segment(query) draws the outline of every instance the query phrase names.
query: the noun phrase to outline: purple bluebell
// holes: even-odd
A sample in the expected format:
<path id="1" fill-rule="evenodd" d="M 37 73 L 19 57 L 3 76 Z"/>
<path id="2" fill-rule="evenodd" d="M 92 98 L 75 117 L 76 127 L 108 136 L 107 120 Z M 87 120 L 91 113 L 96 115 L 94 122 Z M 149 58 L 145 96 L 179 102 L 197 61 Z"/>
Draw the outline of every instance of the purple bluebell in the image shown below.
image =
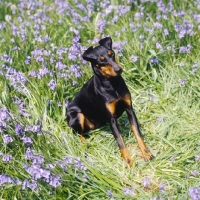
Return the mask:
<path id="1" fill-rule="evenodd" d="M 38 79 L 40 79 L 45 76 L 45 75 L 49 73 L 49 69 L 45 67 L 41 67 L 43 68 L 40 68 L 37 74 Z"/>
<path id="2" fill-rule="evenodd" d="M 80 54 L 81 56 L 80 48 L 77 44 L 73 44 L 69 49 L 68 59 L 74 61 L 78 58 L 79 58 Z"/>
<path id="3" fill-rule="evenodd" d="M 168 159 L 172 162 L 175 162 L 176 160 L 174 156 L 172 156 Z"/>
<path id="4" fill-rule="evenodd" d="M 155 22 L 154 25 L 155 28 L 160 29 L 162 28 L 162 24 L 158 22 Z"/>
<path id="5" fill-rule="evenodd" d="M 2 23 L 0 23 L 0 30 L 2 30 L 6 27 L 6 23 L 4 22 Z"/>
<path id="6" fill-rule="evenodd" d="M 194 159 L 197 163 L 200 159 L 200 155 L 195 155 Z"/>
<path id="7" fill-rule="evenodd" d="M 8 113 L 8 112 L 6 108 L 1 108 L 0 106 L 0 132 L 4 131 L 2 130 L 7 127 L 7 122 L 11 120 L 11 118 L 9 114 Z"/>
<path id="8" fill-rule="evenodd" d="M 28 65 L 31 63 L 31 57 L 29 56 L 27 56 L 24 62 L 27 66 Z"/>
<path id="9" fill-rule="evenodd" d="M 10 154 L 6 155 L 5 153 L 2 157 L 2 161 L 6 162 L 10 162 L 8 161 L 12 160 L 12 155 Z"/>
<path id="10" fill-rule="evenodd" d="M 120 5 L 116 6 L 116 8 L 118 16 L 123 16 L 128 12 L 130 11 L 130 6 L 129 6 Z"/>
<path id="11" fill-rule="evenodd" d="M 41 164 L 45 162 L 45 159 L 43 155 L 39 154 L 35 154 L 32 160 L 32 164 Z"/>
<path id="12" fill-rule="evenodd" d="M 165 193 L 165 187 L 166 185 L 165 184 L 161 184 L 159 188 L 159 191 L 163 193 Z"/>
<path id="13" fill-rule="evenodd" d="M 49 86 L 51 90 L 55 90 L 56 86 L 57 88 L 57 83 L 53 80 L 52 80 L 48 83 L 48 87 Z"/>
<path id="14" fill-rule="evenodd" d="M 60 70 L 64 69 L 65 67 L 66 69 L 66 65 L 60 60 L 56 63 L 55 69 L 56 68 Z"/>
<path id="15" fill-rule="evenodd" d="M 135 196 L 136 195 L 133 188 L 123 188 L 123 191 L 125 195 Z"/>
<path id="16" fill-rule="evenodd" d="M 44 168 L 39 164 L 34 164 L 30 165 L 23 165 L 23 167 L 26 171 L 26 172 L 30 174 L 33 180 L 37 180 L 42 178 L 47 179 L 51 178 L 50 177 L 50 173 L 51 174 L 50 170 L 48 170 Z"/>
<path id="17" fill-rule="evenodd" d="M 59 186 L 61 183 L 60 176 L 56 175 L 50 175 L 49 178 L 45 179 L 45 180 L 47 183 L 55 188 Z"/>
<path id="18" fill-rule="evenodd" d="M 103 33 L 104 31 L 105 25 L 106 27 L 107 21 L 105 20 L 100 20 L 99 22 L 98 20 L 96 27 L 99 32 L 99 33 Z"/>
<path id="19" fill-rule="evenodd" d="M 178 65 L 182 67 L 186 64 L 183 62 L 182 62 Z"/>
<path id="20" fill-rule="evenodd" d="M 38 78 L 38 72 L 34 70 L 31 70 L 28 74 L 28 75 L 36 78 L 37 76 Z"/>
<path id="21" fill-rule="evenodd" d="M 74 74 L 76 78 L 80 78 L 82 76 L 82 72 L 81 68 L 78 64 L 74 64 L 70 66 L 69 71 L 73 76 Z"/>
<path id="22" fill-rule="evenodd" d="M 134 62 L 137 62 L 138 60 L 138 56 L 136 56 L 132 55 L 131 57 L 130 55 L 130 59 Z"/>
<path id="23" fill-rule="evenodd" d="M 63 54 L 66 54 L 68 49 L 63 47 L 59 48 L 58 48 L 56 52 L 57 55 L 59 55 L 59 57 L 62 57 Z"/>
<path id="24" fill-rule="evenodd" d="M 30 188 L 32 190 L 37 190 L 37 182 L 34 180 L 31 181 L 31 182 L 27 179 L 26 178 L 22 184 L 22 190 L 24 190 L 28 188 Z"/>
<path id="25" fill-rule="evenodd" d="M 79 157 L 74 160 L 75 166 L 77 169 L 86 170 L 87 170 L 87 168 L 82 162 L 80 158 Z"/>
<path id="26" fill-rule="evenodd" d="M 144 177 L 142 181 L 143 186 L 146 187 L 150 187 L 150 179 L 146 177 Z"/>
<path id="27" fill-rule="evenodd" d="M 13 63 L 13 59 L 8 55 L 7 54 L 4 54 L 1 56 L 1 60 L 7 63 L 12 64 Z"/>
<path id="28" fill-rule="evenodd" d="M 193 47 L 192 46 L 188 44 L 187 46 L 181 46 L 179 49 L 179 53 L 190 53 L 190 51 Z"/>
<path id="29" fill-rule="evenodd" d="M 191 199 L 192 200 L 200 200 L 200 187 L 190 187 L 188 193 Z"/>
<path id="30" fill-rule="evenodd" d="M 109 198 L 114 199 L 114 196 L 111 190 L 107 190 L 106 193 L 107 194 Z"/>
<path id="31" fill-rule="evenodd" d="M 119 17 L 117 16 L 115 16 L 112 18 L 112 22 L 115 23 L 119 20 Z"/>
<path id="32" fill-rule="evenodd" d="M 12 48 L 12 52 L 13 51 L 21 50 L 22 49 L 18 46 L 16 46 Z"/>
<path id="33" fill-rule="evenodd" d="M 136 32 L 138 29 L 132 21 L 129 25 L 130 28 L 132 32 Z"/>
<path id="34" fill-rule="evenodd" d="M 25 129 L 24 130 L 25 132 L 30 131 L 31 131 L 37 134 L 37 135 L 41 135 L 41 126 L 39 125 L 26 125 Z"/>
<path id="35" fill-rule="evenodd" d="M 49 35 L 45 35 L 42 39 L 42 42 L 46 43 L 51 39 Z"/>
<path id="36" fill-rule="evenodd" d="M 162 45 L 158 42 L 156 42 L 156 48 L 161 51 L 163 51 L 163 49 Z"/>
<path id="37" fill-rule="evenodd" d="M 151 58 L 150 61 L 151 64 L 155 64 L 153 63 L 158 64 L 159 62 L 160 61 L 156 58 Z"/>
<path id="38" fill-rule="evenodd" d="M 20 185 L 21 183 L 21 181 L 17 178 L 13 178 L 6 174 L 0 174 L 0 186 L 1 186 L 6 183 L 8 183 Z"/>
<path id="39" fill-rule="evenodd" d="M 150 101 L 154 101 L 155 100 L 155 96 L 156 95 L 152 94 L 150 96 Z"/>
<path id="40" fill-rule="evenodd" d="M 169 32 L 167 28 L 165 28 L 164 31 L 164 35 L 167 36 L 169 35 Z"/>
<path id="41" fill-rule="evenodd" d="M 3 140 L 5 144 L 12 142 L 13 142 L 13 140 L 11 136 L 7 134 L 4 134 L 3 136 Z"/>
<path id="42" fill-rule="evenodd" d="M 182 79 L 179 79 L 179 82 L 182 87 L 184 87 L 186 83 L 186 78 Z"/>
<path id="43" fill-rule="evenodd" d="M 122 56 L 123 46 L 124 48 L 123 42 L 114 42 L 113 44 L 113 48 L 116 52 L 117 50 L 117 53 L 119 57 Z"/>
<path id="44" fill-rule="evenodd" d="M 158 117 L 156 121 L 160 123 L 164 121 L 165 120 L 161 117 L 159 117 L 159 119 Z"/>
<path id="45" fill-rule="evenodd" d="M 23 130 L 21 125 L 18 123 L 16 123 L 15 126 L 15 134 L 19 136 L 20 135 L 24 135 L 24 130 Z"/>
<path id="46" fill-rule="evenodd" d="M 190 74 L 193 75 L 195 74 L 198 69 L 198 63 L 197 62 L 193 64 L 193 66 L 192 70 Z"/>
<path id="47" fill-rule="evenodd" d="M 31 161 L 34 157 L 34 155 L 30 147 L 29 146 L 26 150 L 25 155 L 25 159 L 28 160 L 29 158 Z"/>
<path id="48" fill-rule="evenodd" d="M 199 174 L 199 171 L 195 169 L 196 170 L 191 170 L 190 173 L 191 176 L 195 176 Z"/>
<path id="49" fill-rule="evenodd" d="M 27 137 L 25 136 L 21 138 L 22 141 L 29 146 L 29 145 L 33 143 L 32 138 L 31 137 Z"/>

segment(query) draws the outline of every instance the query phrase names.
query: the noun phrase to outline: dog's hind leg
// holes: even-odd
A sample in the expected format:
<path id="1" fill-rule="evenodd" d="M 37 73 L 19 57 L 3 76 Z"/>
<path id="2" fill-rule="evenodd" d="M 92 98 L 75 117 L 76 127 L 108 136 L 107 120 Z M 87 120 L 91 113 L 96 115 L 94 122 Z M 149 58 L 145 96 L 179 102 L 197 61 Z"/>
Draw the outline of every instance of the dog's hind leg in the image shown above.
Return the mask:
<path id="1" fill-rule="evenodd" d="M 74 108 L 69 109 L 67 112 L 67 119 L 69 126 L 73 128 L 73 130 L 79 134 L 80 134 L 80 137 L 83 142 L 86 139 L 83 137 L 84 127 L 84 123 L 85 119 L 83 114 L 81 113 L 79 108 L 74 107 Z"/>

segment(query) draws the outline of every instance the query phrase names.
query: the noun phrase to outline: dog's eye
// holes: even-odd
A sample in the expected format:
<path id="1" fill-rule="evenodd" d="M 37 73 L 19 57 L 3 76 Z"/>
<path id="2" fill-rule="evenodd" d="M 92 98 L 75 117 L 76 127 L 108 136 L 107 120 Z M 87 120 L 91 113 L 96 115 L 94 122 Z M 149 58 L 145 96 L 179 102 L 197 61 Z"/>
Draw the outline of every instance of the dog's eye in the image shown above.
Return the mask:
<path id="1" fill-rule="evenodd" d="M 114 52 L 109 50 L 108 52 L 107 52 L 110 57 L 113 57 L 114 56 Z"/>
<path id="2" fill-rule="evenodd" d="M 100 61 L 102 62 L 106 62 L 106 58 L 104 56 L 100 56 Z"/>

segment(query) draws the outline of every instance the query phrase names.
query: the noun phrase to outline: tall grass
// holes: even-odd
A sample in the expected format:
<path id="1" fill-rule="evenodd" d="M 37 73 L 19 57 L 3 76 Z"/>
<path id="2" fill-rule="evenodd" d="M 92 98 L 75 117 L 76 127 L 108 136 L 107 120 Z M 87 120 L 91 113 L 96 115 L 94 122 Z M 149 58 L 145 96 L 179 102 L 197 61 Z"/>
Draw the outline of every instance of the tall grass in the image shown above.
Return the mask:
<path id="1" fill-rule="evenodd" d="M 0 1 L 0 134 L 0 199 L 173 199 L 200 199 L 200 128 L 200 103 L 199 74 L 200 52 L 200 0 L 181 1 L 149 0 L 133 1 L 103 1 L 79 0 L 73 1 L 51 0 L 41 1 L 37 0 L 31 1 L 21 0 L 17 1 Z M 108 126 L 103 127 L 89 132 L 90 136 L 85 142 L 81 142 L 78 135 L 72 133 L 65 120 L 66 109 L 68 104 L 83 85 L 93 75 L 90 65 L 82 59 L 81 54 L 90 46 L 98 45 L 98 40 L 106 36 L 111 36 L 113 40 L 113 46 L 119 62 L 124 69 L 123 76 L 131 92 L 134 108 L 138 117 L 144 138 L 155 158 L 148 163 L 143 160 L 125 114 L 119 120 L 120 127 L 126 144 L 134 161 L 134 166 L 130 169 L 122 159 L 115 141 Z"/>

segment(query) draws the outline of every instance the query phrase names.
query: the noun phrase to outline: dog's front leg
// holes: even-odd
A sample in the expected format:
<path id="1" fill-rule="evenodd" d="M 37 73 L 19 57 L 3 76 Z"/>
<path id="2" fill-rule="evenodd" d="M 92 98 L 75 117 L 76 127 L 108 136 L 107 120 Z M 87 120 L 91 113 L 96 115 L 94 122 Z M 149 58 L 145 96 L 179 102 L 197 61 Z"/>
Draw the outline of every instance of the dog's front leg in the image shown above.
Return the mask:
<path id="1" fill-rule="evenodd" d="M 126 110 L 128 117 L 131 127 L 132 130 L 137 140 L 139 147 L 140 148 L 143 155 L 145 161 L 147 161 L 153 158 L 153 156 L 147 148 L 145 143 L 142 137 L 138 124 L 136 116 L 133 110 L 131 105 L 129 106 L 128 106 Z"/>
<path id="2" fill-rule="evenodd" d="M 121 154 L 124 159 L 128 164 L 131 167 L 133 164 L 133 162 L 129 153 L 127 149 L 126 148 L 124 143 L 120 132 L 119 131 L 119 130 L 116 119 L 113 117 L 111 117 L 110 122 L 110 126 L 114 136 L 116 140 L 120 150 Z"/>

